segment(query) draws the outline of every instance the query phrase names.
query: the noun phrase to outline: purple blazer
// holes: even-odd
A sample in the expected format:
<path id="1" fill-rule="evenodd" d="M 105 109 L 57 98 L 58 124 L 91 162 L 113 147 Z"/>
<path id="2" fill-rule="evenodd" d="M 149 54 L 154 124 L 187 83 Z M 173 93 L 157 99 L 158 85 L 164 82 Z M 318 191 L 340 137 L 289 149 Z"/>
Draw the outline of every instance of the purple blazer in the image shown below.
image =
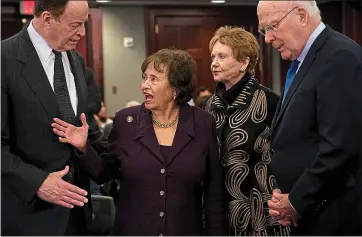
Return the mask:
<path id="1" fill-rule="evenodd" d="M 113 127 L 106 152 L 100 156 L 88 145 L 85 154 L 78 157 L 80 165 L 84 168 L 97 183 L 103 183 L 113 178 L 120 178 L 120 192 L 116 207 L 116 215 L 112 235 L 135 235 L 142 236 L 149 235 L 226 235 L 222 194 L 223 192 L 221 170 L 219 161 L 215 123 L 212 115 L 196 107 L 186 105 L 180 106 L 179 120 L 173 144 L 169 151 L 167 163 L 162 155 L 153 127 L 151 112 L 142 105 L 125 109 L 116 113 Z M 203 225 L 203 211 L 205 215 L 205 229 Z"/>

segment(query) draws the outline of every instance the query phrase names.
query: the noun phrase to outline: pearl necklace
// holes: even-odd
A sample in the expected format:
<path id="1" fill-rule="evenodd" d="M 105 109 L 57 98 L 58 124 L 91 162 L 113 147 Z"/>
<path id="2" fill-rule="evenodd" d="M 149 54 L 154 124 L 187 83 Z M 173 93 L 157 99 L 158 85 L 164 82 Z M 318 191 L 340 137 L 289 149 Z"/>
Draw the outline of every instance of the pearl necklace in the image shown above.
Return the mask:
<path id="1" fill-rule="evenodd" d="M 176 117 L 173 121 L 169 123 L 163 124 L 158 121 L 153 113 L 152 114 L 152 118 L 153 122 L 157 127 L 164 128 L 168 128 L 172 127 L 178 122 L 179 116 L 178 114 Z"/>

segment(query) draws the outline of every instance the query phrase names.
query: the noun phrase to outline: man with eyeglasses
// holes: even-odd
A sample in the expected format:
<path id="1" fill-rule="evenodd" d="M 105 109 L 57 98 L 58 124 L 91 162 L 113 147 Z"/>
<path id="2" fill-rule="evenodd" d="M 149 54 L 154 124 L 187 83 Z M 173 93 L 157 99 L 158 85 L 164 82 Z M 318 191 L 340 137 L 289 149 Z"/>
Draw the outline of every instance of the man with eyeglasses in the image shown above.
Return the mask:
<path id="1" fill-rule="evenodd" d="M 268 203 L 270 215 L 284 225 L 292 225 L 292 235 L 361 235 L 361 185 L 356 185 L 361 181 L 362 99 L 360 92 L 362 88 L 362 48 L 350 38 L 335 31 L 321 21 L 320 12 L 315 1 L 260 1 L 257 10 L 259 22 L 259 31 L 265 38 L 265 42 L 277 49 L 283 59 L 292 62 L 287 74 L 283 92 L 271 127 L 272 155 L 271 167 L 275 175 L 276 181 L 272 198 Z"/>

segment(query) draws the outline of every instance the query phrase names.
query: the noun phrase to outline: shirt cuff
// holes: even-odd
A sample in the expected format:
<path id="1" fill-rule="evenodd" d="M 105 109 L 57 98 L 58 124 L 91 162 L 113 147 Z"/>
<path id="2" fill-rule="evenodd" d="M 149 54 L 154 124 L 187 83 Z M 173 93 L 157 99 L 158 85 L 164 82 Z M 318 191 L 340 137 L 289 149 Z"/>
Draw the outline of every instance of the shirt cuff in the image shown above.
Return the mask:
<path id="1" fill-rule="evenodd" d="M 84 151 L 81 151 L 74 147 L 75 153 L 77 157 L 83 157 L 85 154 L 87 150 L 88 142 L 85 147 Z"/>
<path id="2" fill-rule="evenodd" d="M 295 208 L 293 206 L 289 199 L 289 194 L 288 197 L 288 201 L 290 205 L 295 212 L 297 212 Z"/>
<path id="3" fill-rule="evenodd" d="M 272 189 L 274 190 L 275 189 L 279 189 L 279 187 L 276 181 L 274 180 L 272 183 Z"/>

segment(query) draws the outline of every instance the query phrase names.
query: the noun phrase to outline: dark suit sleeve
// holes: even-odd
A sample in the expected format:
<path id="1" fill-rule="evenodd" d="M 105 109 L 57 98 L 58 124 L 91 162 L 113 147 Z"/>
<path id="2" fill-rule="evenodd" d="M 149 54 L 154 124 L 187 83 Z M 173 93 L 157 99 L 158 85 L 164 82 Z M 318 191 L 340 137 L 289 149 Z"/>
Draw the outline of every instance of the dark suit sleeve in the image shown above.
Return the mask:
<path id="1" fill-rule="evenodd" d="M 210 138 L 210 143 L 208 153 L 207 167 L 206 176 L 204 180 L 204 184 L 205 192 L 204 196 L 205 206 L 206 230 L 206 235 L 215 235 L 222 236 L 226 234 L 226 229 L 225 224 L 223 202 L 223 188 L 221 168 L 220 164 L 216 131 L 216 125 L 214 119 L 212 118 L 210 126 L 211 131 L 205 138 Z"/>
<path id="2" fill-rule="evenodd" d="M 326 62 L 325 66 L 321 68 L 320 77 L 316 78 L 316 108 L 319 138 L 319 151 L 310 167 L 306 168 L 290 192 L 289 199 L 291 203 L 298 213 L 302 215 L 314 205 L 318 205 L 321 200 L 331 198 L 331 195 L 335 194 L 344 189 L 347 182 L 356 168 L 360 153 L 362 128 L 362 102 L 360 93 L 362 86 L 362 68 L 360 59 L 357 59 L 354 53 L 350 51 L 344 50 L 336 53 Z"/>
<path id="3" fill-rule="evenodd" d="M 101 96 L 100 91 L 96 83 L 94 78 L 94 74 L 91 69 L 87 68 L 85 68 L 85 75 L 88 93 L 87 108 L 87 113 L 91 115 L 96 114 L 100 111 L 101 107 Z"/>
<path id="4" fill-rule="evenodd" d="M 120 163 L 118 157 L 119 137 L 120 135 L 116 129 L 112 129 L 110 137 L 108 143 L 104 144 L 105 140 L 95 141 L 99 133 L 93 134 L 95 138 L 89 139 L 87 140 L 94 140 L 88 142 L 85 153 L 81 154 L 77 152 L 77 160 L 80 165 L 83 169 L 87 171 L 91 178 L 98 184 L 102 184 L 108 181 L 113 178 L 119 178 L 120 174 Z M 117 125 L 117 115 L 114 120 L 114 124 Z M 102 150 L 106 150 L 103 153 Z"/>
<path id="5" fill-rule="evenodd" d="M 266 92 L 267 102 L 268 106 L 267 111 L 267 118 L 266 120 L 267 124 L 269 127 L 270 128 L 274 117 L 276 112 L 277 107 L 279 102 L 280 96 L 279 96 L 275 93 L 269 90 L 267 91 Z"/>
<path id="6" fill-rule="evenodd" d="M 31 202 L 35 196 L 38 190 L 49 174 L 34 166 L 24 162 L 22 158 L 12 153 L 12 149 L 10 147 L 10 135 L 11 137 L 10 129 L 12 117 L 11 116 L 11 98 L 7 86 L 7 80 L 5 72 L 5 61 L 7 60 L 2 57 L 1 90 L 1 160 L 1 168 L 2 184 L 7 189 L 13 193 L 15 197 L 27 203 Z M 25 120 L 23 124 L 27 124 Z"/>
<path id="7" fill-rule="evenodd" d="M 279 102 L 280 96 L 275 93 L 268 88 L 265 88 L 265 90 L 267 101 L 267 113 L 266 124 L 269 128 L 269 132 L 270 131 L 273 119 L 275 115 L 277 108 Z M 279 187 L 275 180 L 273 180 L 272 183 L 272 189 L 279 189 Z M 269 166 L 270 173 L 273 173 L 272 170 L 271 166 Z M 270 142 L 270 133 L 269 136 L 269 141 L 267 142 Z"/>

